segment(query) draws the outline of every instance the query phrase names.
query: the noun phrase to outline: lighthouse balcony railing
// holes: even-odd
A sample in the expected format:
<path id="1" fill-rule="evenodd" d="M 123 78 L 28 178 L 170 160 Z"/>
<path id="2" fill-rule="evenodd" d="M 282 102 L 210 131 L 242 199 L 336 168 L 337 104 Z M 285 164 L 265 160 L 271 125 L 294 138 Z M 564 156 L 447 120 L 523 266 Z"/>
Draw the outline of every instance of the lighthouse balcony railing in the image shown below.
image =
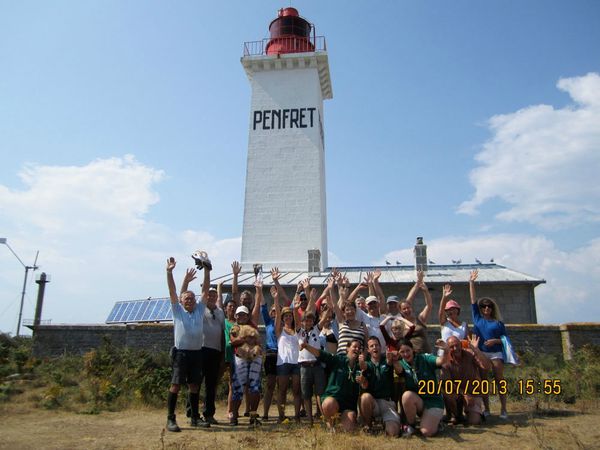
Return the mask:
<path id="1" fill-rule="evenodd" d="M 312 36 L 309 38 L 305 38 L 297 36 L 281 36 L 276 38 L 267 38 L 257 41 L 249 41 L 244 43 L 243 56 L 258 56 L 270 54 L 300 53 L 309 52 L 326 52 L 326 41 L 324 36 Z"/>

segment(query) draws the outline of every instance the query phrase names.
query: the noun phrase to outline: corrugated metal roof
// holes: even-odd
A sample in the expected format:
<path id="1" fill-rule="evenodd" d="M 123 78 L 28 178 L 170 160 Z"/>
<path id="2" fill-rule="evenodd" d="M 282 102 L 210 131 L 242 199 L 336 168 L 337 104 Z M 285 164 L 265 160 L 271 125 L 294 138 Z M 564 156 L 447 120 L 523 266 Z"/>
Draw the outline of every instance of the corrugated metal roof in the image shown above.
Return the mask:
<path id="1" fill-rule="evenodd" d="M 479 271 L 478 282 L 483 283 L 530 283 L 535 285 L 544 284 L 545 280 L 519 272 L 498 264 L 460 264 L 456 265 L 429 265 L 425 278 L 426 283 L 467 283 L 472 270 L 476 269 Z M 386 266 L 337 267 L 338 271 L 348 278 L 351 284 L 358 284 L 365 277 L 367 272 L 380 269 L 382 273 L 380 280 L 380 284 L 411 283 L 416 281 L 415 266 Z M 331 272 L 331 268 L 328 268 L 317 274 L 305 272 L 281 272 L 280 284 L 284 286 L 296 285 L 300 281 L 310 276 L 312 285 L 324 285 Z M 255 277 L 253 272 L 241 272 L 238 278 L 238 284 L 242 286 L 253 285 Z M 231 284 L 233 274 L 229 274 L 213 279 L 212 283 L 222 282 L 227 285 Z M 265 267 L 263 275 L 263 286 L 270 286 L 272 281 L 270 272 Z"/>

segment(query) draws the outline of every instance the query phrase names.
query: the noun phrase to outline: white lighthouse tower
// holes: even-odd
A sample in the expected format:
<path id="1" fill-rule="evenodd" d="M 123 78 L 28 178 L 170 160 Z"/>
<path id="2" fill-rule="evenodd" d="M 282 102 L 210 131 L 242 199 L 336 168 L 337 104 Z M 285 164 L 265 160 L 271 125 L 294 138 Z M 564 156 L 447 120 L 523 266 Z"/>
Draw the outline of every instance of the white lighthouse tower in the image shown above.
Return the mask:
<path id="1" fill-rule="evenodd" d="M 252 92 L 250 118 L 242 243 L 242 265 L 263 264 L 266 269 L 276 265 L 282 270 L 315 272 L 327 266 L 327 242 L 323 112 L 323 100 L 333 98 L 324 36 L 316 36 L 314 26 L 300 16 L 295 8 L 282 8 L 269 27 L 270 39 L 246 43 L 241 62 L 251 84 Z"/>

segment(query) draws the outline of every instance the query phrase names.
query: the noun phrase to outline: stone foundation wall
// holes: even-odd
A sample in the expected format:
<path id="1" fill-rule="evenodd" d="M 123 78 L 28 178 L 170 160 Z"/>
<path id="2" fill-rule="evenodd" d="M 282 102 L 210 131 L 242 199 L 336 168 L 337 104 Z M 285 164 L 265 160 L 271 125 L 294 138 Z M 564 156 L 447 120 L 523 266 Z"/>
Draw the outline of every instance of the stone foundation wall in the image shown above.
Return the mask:
<path id="1" fill-rule="evenodd" d="M 97 325 L 41 325 L 34 328 L 34 355 L 40 357 L 59 356 L 65 354 L 82 354 L 100 346 L 105 338 L 110 340 L 113 345 L 124 346 L 151 351 L 168 351 L 173 344 L 173 334 L 172 323 L 159 324 Z M 519 324 L 506 326 L 510 339 L 517 352 L 531 351 L 535 353 L 559 355 L 566 359 L 570 358 L 573 351 L 588 343 L 600 345 L 600 323 L 571 323 L 560 325 Z M 432 345 L 440 336 L 439 325 L 429 325 L 428 330 L 429 339 Z"/>

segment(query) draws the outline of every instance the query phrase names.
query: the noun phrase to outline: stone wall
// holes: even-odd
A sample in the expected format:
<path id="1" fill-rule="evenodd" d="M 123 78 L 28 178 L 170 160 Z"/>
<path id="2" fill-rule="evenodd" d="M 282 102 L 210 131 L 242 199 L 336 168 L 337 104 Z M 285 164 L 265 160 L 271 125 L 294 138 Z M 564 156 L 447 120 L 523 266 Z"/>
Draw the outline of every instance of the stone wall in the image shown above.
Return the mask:
<path id="1" fill-rule="evenodd" d="M 101 325 L 41 325 L 34 328 L 34 355 L 38 357 L 59 356 L 63 354 L 82 354 L 100 346 L 104 339 L 109 339 L 112 344 L 151 351 L 168 351 L 173 343 L 172 323 L 159 324 Z M 570 358 L 573 351 L 588 343 L 600 345 L 600 323 L 570 323 L 561 325 L 513 324 L 507 326 L 508 334 L 515 349 L 521 353 L 527 350 L 537 353 L 560 355 L 566 359 Z M 431 344 L 440 336 L 439 325 L 429 325 L 428 331 Z"/>

